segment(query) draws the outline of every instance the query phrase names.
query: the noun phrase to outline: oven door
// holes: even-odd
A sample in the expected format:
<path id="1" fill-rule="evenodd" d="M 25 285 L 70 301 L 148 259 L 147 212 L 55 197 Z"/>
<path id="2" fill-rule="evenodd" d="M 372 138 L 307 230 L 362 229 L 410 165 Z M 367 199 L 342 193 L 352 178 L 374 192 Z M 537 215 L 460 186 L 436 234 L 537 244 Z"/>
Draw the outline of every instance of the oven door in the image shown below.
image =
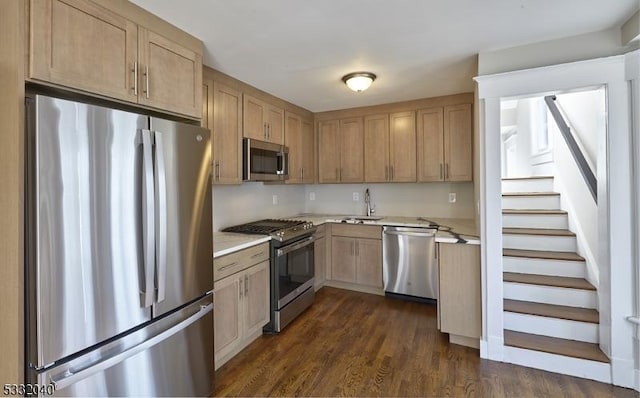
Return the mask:
<path id="1" fill-rule="evenodd" d="M 278 273 L 277 309 L 281 309 L 303 292 L 314 285 L 314 236 L 309 236 L 275 250 L 275 269 Z"/>

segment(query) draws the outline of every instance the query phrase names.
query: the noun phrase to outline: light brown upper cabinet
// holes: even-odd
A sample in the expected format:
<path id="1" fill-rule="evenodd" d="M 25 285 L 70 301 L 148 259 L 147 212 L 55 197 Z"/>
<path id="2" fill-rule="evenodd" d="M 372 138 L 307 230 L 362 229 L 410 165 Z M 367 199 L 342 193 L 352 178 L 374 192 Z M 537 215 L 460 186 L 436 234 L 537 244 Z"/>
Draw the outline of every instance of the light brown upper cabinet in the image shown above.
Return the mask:
<path id="1" fill-rule="evenodd" d="M 186 115 L 199 116 L 201 111 L 201 97 L 200 88 L 202 84 L 202 56 L 150 30 L 138 27 L 138 39 L 139 61 L 137 74 L 141 76 L 140 83 L 142 94 L 138 97 L 141 104 L 160 109 L 165 109 Z"/>
<path id="2" fill-rule="evenodd" d="M 415 112 L 409 111 L 396 113 L 365 116 L 365 182 L 416 182 L 416 141 Z"/>
<path id="3" fill-rule="evenodd" d="M 241 184 L 242 178 L 242 93 L 224 84 L 214 81 L 212 85 L 213 111 L 212 122 L 209 127 L 212 132 L 213 158 L 213 184 Z"/>
<path id="4" fill-rule="evenodd" d="M 87 0 L 31 0 L 30 5 L 30 36 L 29 79 L 46 82 L 176 113 L 199 119 L 201 115 L 202 55 L 178 44 L 133 22 L 125 17 Z"/>
<path id="5" fill-rule="evenodd" d="M 457 105 L 425 109 L 419 110 L 417 118 L 418 144 L 418 181 L 422 182 L 439 181 L 472 181 L 472 117 L 470 104 Z"/>
<path id="6" fill-rule="evenodd" d="M 315 160 L 315 143 L 313 126 L 313 122 L 308 120 L 302 120 L 302 158 L 301 162 L 302 166 L 302 182 L 305 184 L 310 184 L 315 183 L 316 179 Z"/>
<path id="7" fill-rule="evenodd" d="M 320 183 L 348 182 L 355 183 L 364 181 L 364 134 L 363 119 L 359 117 L 337 120 L 319 122 L 318 154 L 319 158 L 318 167 L 318 178 Z"/>
<path id="8" fill-rule="evenodd" d="M 289 184 L 302 183 L 313 183 L 315 178 L 314 175 L 314 146 L 312 123 L 291 112 L 286 111 L 285 114 L 285 145 L 289 150 L 289 177 L 285 182 Z"/>
<path id="9" fill-rule="evenodd" d="M 247 94 L 244 94 L 243 121 L 243 136 L 273 143 L 280 144 L 284 144 L 284 110 L 278 107 Z"/>

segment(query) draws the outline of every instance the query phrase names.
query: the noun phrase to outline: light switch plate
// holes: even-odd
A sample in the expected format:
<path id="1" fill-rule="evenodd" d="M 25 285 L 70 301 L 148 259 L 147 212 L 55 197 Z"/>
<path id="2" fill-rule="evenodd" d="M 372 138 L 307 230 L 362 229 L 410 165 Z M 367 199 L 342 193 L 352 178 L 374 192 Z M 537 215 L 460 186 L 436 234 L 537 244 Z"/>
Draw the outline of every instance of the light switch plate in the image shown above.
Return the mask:
<path id="1" fill-rule="evenodd" d="M 273 195 L 272 198 L 273 205 L 278 205 L 278 197 L 277 195 Z"/>
<path id="2" fill-rule="evenodd" d="M 449 200 L 448 198 L 449 203 L 456 203 L 457 197 L 456 193 L 449 193 Z"/>
<path id="3" fill-rule="evenodd" d="M 358 202 L 359 200 L 359 192 L 353 192 L 353 200 L 354 202 Z"/>
<path id="4" fill-rule="evenodd" d="M 315 192 L 310 192 L 309 195 L 309 199 L 310 201 L 314 201 L 316 200 L 316 196 Z"/>

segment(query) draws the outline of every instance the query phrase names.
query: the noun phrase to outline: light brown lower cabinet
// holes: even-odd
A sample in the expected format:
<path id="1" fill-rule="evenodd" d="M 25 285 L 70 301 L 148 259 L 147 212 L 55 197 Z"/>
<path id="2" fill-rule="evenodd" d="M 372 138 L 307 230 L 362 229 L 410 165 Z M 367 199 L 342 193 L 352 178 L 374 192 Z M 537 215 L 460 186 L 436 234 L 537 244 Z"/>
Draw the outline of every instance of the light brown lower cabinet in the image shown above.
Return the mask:
<path id="1" fill-rule="evenodd" d="M 214 283 L 214 334 L 215 368 L 217 369 L 225 363 L 250 343 L 262 334 L 262 329 L 269 321 L 270 317 L 269 302 L 270 298 L 269 271 L 269 261 L 265 260 L 244 270 L 221 279 Z"/>
<path id="2" fill-rule="evenodd" d="M 355 288 L 382 289 L 382 253 L 381 226 L 366 226 L 334 224 L 331 231 L 331 281 L 346 284 L 338 287 Z"/>
<path id="3" fill-rule="evenodd" d="M 440 328 L 443 333 L 450 333 L 450 342 L 478 348 L 482 324 L 481 300 L 480 249 L 478 245 L 462 244 L 453 244 L 439 243 L 439 290 L 438 307 Z"/>
<path id="4" fill-rule="evenodd" d="M 314 286 L 316 290 L 317 290 L 324 285 L 326 273 L 326 252 L 327 248 L 326 241 L 325 229 L 325 225 L 320 225 L 314 235 L 315 239 L 314 250 Z"/>

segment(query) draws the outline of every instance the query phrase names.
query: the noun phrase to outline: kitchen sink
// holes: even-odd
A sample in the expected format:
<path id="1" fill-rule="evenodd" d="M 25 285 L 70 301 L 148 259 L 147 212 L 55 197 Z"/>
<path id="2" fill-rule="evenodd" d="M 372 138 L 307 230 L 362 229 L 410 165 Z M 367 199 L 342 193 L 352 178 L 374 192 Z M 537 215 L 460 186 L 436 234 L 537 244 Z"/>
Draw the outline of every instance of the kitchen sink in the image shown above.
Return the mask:
<path id="1" fill-rule="evenodd" d="M 377 216 L 348 216 L 343 218 L 343 221 L 378 221 L 383 219 L 383 217 Z"/>

